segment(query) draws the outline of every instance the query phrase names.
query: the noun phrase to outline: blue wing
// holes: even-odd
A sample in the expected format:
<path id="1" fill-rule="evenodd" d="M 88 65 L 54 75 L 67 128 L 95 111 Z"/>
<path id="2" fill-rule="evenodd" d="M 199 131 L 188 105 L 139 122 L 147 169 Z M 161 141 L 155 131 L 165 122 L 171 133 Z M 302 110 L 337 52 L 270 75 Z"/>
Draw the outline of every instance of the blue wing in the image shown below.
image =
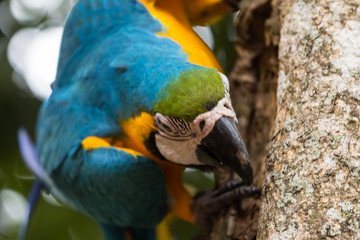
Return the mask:
<path id="1" fill-rule="evenodd" d="M 76 61 L 72 61 L 76 56 L 81 55 L 83 50 L 99 40 L 109 36 L 109 33 L 112 34 L 126 26 L 130 26 L 145 29 L 149 32 L 158 32 L 162 30 L 161 24 L 151 16 L 145 7 L 139 2 L 135 0 L 80 0 L 73 8 L 65 26 L 61 48 L 61 56 L 59 62 L 58 69 L 61 70 L 71 65 Z M 62 79 L 62 81 L 56 83 L 61 85 L 71 81 L 71 79 Z M 129 41 L 134 41 L 139 39 L 135 37 Z M 124 39 L 124 41 L 128 41 L 130 39 Z"/>
<path id="2" fill-rule="evenodd" d="M 167 196 L 164 178 L 160 169 L 154 161 L 140 155 L 136 157 L 124 151 L 113 148 L 100 148 L 92 150 L 87 150 L 81 149 L 71 157 L 66 159 L 61 168 L 54 172 L 52 176 L 59 190 L 66 193 L 67 200 L 78 209 L 90 215 L 100 222 L 112 224 L 125 227 L 130 226 L 142 228 L 147 227 L 153 227 L 160 222 L 167 212 Z M 77 162 L 75 167 L 73 162 Z"/>
<path id="3" fill-rule="evenodd" d="M 128 226 L 141 227 L 152 227 L 159 223 L 168 210 L 166 202 L 167 198 L 166 187 L 164 177 L 160 168 L 153 160 L 141 155 L 136 156 L 114 147 L 103 147 L 91 150 L 83 149 L 82 140 L 89 136 L 109 137 L 119 129 L 118 125 L 100 111 L 79 108 L 76 104 L 66 104 L 66 102 L 56 102 L 52 101 L 43 110 L 40 116 L 40 122 L 38 126 L 38 150 L 42 165 L 54 183 L 52 191 L 60 200 L 77 209 L 90 215 L 100 222 L 116 224 L 124 227 Z"/>

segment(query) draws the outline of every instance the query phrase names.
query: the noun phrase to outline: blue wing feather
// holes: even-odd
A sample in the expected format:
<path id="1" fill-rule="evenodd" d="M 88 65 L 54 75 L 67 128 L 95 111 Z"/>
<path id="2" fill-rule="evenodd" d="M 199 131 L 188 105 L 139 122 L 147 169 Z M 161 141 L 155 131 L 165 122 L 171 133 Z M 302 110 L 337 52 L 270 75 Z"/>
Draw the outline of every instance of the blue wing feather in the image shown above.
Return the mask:
<path id="1" fill-rule="evenodd" d="M 120 226 L 127 227 L 129 226 L 143 228 L 148 228 L 153 227 L 158 224 L 168 211 L 167 202 L 167 194 L 164 177 L 159 166 L 155 162 L 148 158 L 140 155 L 136 157 L 124 151 L 113 148 L 100 148 L 92 150 L 87 150 L 81 149 L 71 157 L 65 159 L 61 167 L 54 171 L 51 176 L 56 183 L 57 189 L 62 192 L 66 192 L 66 199 L 64 199 L 68 204 L 90 215 L 102 223 L 109 223 Z"/>
<path id="2" fill-rule="evenodd" d="M 77 58 L 76 56 L 81 55 L 84 48 L 88 48 L 89 44 L 97 42 L 105 37 L 111 36 L 111 33 L 119 30 L 126 26 L 130 26 L 137 27 L 141 29 L 146 29 L 150 32 L 159 32 L 162 28 L 161 24 L 151 16 L 145 7 L 139 2 L 135 0 L 125 0 L 121 1 L 107 0 L 82 0 L 77 3 L 72 10 L 65 26 L 61 48 L 61 56 L 59 61 L 58 70 L 62 70 L 68 66 L 71 66 L 73 63 L 72 59 Z M 62 80 L 55 83 L 61 85 L 66 84 L 70 79 L 65 80 L 60 77 Z M 135 35 L 133 41 L 137 39 Z"/>

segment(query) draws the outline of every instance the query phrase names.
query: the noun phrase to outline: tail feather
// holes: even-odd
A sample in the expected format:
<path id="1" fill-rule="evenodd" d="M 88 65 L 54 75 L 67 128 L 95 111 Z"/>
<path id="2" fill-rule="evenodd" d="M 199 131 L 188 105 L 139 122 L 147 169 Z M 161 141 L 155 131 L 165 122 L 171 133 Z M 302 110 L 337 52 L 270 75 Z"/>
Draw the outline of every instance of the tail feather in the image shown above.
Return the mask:
<path id="1" fill-rule="evenodd" d="M 18 132 L 18 141 L 21 154 L 26 164 L 29 168 L 36 176 L 38 178 L 43 181 L 45 180 L 45 174 L 41 166 L 37 156 L 35 148 L 32 142 L 31 141 L 29 136 L 26 130 L 22 128 L 20 128 Z"/>
<path id="2" fill-rule="evenodd" d="M 35 174 L 37 178 L 34 183 L 28 198 L 28 204 L 29 202 L 27 213 L 25 220 L 21 226 L 18 237 L 19 240 L 23 240 L 26 239 L 27 234 L 30 221 L 40 195 L 41 189 L 44 188 L 44 182 L 46 178 L 43 170 L 38 159 L 35 148 L 26 130 L 24 129 L 19 129 L 18 134 L 18 139 L 20 151 L 23 158 L 26 164 L 34 174 Z"/>
<path id="3" fill-rule="evenodd" d="M 128 240 L 126 237 L 125 232 L 123 228 L 118 226 L 109 224 L 103 224 L 105 223 L 101 224 L 102 229 L 107 240 Z"/>
<path id="4" fill-rule="evenodd" d="M 144 229 L 134 228 L 130 228 L 130 231 L 132 235 L 134 240 L 155 240 L 156 238 L 156 232 L 154 228 L 150 229 Z"/>
<path id="5" fill-rule="evenodd" d="M 20 229 L 19 232 L 18 239 L 21 240 L 25 240 L 27 235 L 30 221 L 35 208 L 39 198 L 41 190 L 44 186 L 43 182 L 42 181 L 37 179 L 34 184 L 33 183 L 32 189 L 29 195 L 28 200 L 29 203 L 27 212 L 25 220 L 22 224 Z"/>
<path id="6" fill-rule="evenodd" d="M 131 228 L 133 227 L 123 228 L 123 227 L 110 224 L 101 224 L 101 226 L 103 230 L 107 240 L 154 240 L 156 239 L 156 235 L 155 230 L 154 228 L 144 229 L 146 228 Z"/>

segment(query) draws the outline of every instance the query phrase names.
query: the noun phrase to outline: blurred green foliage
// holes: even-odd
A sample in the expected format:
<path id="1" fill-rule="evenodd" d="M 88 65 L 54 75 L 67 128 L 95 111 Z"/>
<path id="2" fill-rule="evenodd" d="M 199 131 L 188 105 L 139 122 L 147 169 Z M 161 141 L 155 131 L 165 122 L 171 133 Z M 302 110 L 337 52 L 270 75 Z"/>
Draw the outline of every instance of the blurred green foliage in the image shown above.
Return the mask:
<path id="1" fill-rule="evenodd" d="M 31 188 L 34 178 L 23 162 L 18 149 L 17 138 L 17 130 L 21 127 L 26 128 L 35 140 L 34 131 L 36 123 L 37 113 L 42 101 L 33 96 L 20 75 L 11 68 L 7 58 L 7 47 L 12 36 L 20 29 L 28 27 L 43 27 L 50 24 L 46 15 L 34 22 L 20 23 L 14 19 L 10 13 L 9 0 L 1 0 L 0 6 L 0 117 L 1 136 L 0 141 L 0 190 L 9 189 L 18 193 L 26 198 Z M 103 239 L 101 230 L 93 220 L 65 206 L 54 204 L 41 197 L 30 225 L 28 239 L 50 239 L 54 240 L 75 239 Z M 235 56 L 233 18 L 229 16 L 211 28 L 215 38 L 214 51 L 227 73 L 230 69 Z M 213 188 L 213 182 L 203 175 L 195 171 L 184 173 L 184 182 L 192 186 L 192 191 L 205 190 Z M 197 231 L 197 227 L 179 220 L 170 226 L 175 239 L 190 239 Z M 16 239 L 19 228 L 19 222 L 15 223 L 4 228 L 5 215 L 0 212 L 0 240 Z M 4 204 L 0 199 L 0 211 L 3 210 Z M 64 12 L 64 7 L 57 10 Z M 17 84 L 14 79 L 18 80 Z"/>

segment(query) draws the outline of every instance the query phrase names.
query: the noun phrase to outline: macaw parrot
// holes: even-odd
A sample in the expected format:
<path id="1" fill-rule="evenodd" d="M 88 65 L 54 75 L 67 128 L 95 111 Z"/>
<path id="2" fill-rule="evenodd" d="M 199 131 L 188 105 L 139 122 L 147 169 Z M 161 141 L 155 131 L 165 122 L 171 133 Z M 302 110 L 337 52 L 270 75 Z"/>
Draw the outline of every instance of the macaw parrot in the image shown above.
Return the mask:
<path id="1" fill-rule="evenodd" d="M 33 150 L 24 132 L 20 132 L 20 145 L 27 161 L 39 179 L 52 194 L 63 203 L 94 218 L 103 228 L 107 239 L 123 239 L 130 234 L 133 239 L 155 239 L 154 227 L 170 212 L 187 221 L 194 222 L 194 216 L 190 208 L 191 198 L 182 183 L 181 176 L 185 168 L 189 167 L 207 171 L 217 168 L 230 168 L 238 174 L 246 185 L 250 185 L 253 179 L 250 159 L 237 128 L 237 119 L 230 100 L 228 80 L 211 51 L 192 29 L 192 25 L 212 23 L 224 14 L 233 10 L 234 2 L 223 0 L 80 0 L 73 8 L 66 23 L 63 35 L 56 79 L 52 86 L 52 95 L 42 106 L 38 118 L 36 150 Z M 233 190 L 236 184 L 226 190 Z"/>

